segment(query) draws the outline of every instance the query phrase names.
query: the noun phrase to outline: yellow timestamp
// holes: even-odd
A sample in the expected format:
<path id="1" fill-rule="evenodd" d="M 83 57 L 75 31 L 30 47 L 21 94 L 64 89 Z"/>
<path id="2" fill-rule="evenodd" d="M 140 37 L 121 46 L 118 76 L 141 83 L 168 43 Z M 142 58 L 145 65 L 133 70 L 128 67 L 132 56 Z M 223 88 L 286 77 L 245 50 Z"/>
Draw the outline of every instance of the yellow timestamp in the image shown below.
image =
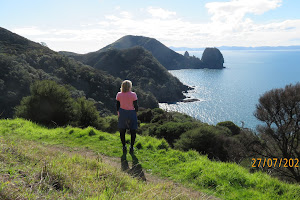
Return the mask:
<path id="1" fill-rule="evenodd" d="M 297 158 L 277 158 L 252 158 L 252 167 L 266 167 L 264 166 L 271 167 L 288 167 L 292 168 L 295 167 L 299 167 L 299 159 Z"/>

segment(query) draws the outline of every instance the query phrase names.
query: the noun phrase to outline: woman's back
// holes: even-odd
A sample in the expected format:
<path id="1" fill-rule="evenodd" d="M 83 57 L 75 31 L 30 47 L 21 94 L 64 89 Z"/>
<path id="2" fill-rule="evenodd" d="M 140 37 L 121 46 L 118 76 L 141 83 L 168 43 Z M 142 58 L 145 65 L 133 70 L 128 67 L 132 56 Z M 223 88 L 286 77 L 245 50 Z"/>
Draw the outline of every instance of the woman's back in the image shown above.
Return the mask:
<path id="1" fill-rule="evenodd" d="M 133 102 L 137 100 L 137 96 L 135 92 L 127 91 L 129 92 L 118 92 L 117 97 L 116 95 L 116 100 L 120 102 L 120 108 L 124 109 L 125 110 L 135 110 Z"/>

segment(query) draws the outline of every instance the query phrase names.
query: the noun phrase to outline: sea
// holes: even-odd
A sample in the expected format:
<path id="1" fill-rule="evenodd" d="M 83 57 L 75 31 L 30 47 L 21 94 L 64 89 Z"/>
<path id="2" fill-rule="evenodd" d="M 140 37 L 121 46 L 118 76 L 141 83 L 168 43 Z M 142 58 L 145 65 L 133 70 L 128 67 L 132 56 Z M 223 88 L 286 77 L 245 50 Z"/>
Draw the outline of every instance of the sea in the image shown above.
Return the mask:
<path id="1" fill-rule="evenodd" d="M 220 50 L 224 58 L 224 69 L 193 69 L 169 70 L 170 73 L 176 77 L 183 83 L 194 88 L 185 94 L 188 98 L 200 99 L 194 102 L 179 102 L 170 104 L 164 103 L 160 103 L 160 108 L 169 111 L 176 111 L 187 114 L 205 123 L 215 125 L 219 122 L 226 121 L 232 121 L 238 126 L 255 130 L 257 126 L 263 124 L 255 118 L 254 113 L 260 97 L 267 91 L 277 88 L 283 88 L 289 84 L 295 84 L 300 81 L 300 50 Z M 189 54 L 201 58 L 203 51 L 189 51 Z M 182 54 L 185 52 L 177 52 Z"/>

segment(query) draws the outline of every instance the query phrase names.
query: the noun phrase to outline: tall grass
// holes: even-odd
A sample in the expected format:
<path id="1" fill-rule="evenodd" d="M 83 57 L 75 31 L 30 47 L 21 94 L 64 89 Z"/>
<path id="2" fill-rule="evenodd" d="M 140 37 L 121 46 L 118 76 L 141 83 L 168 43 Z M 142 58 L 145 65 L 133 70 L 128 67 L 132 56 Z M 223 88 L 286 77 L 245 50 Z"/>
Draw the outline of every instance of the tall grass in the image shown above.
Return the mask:
<path id="1" fill-rule="evenodd" d="M 137 136 L 136 150 L 135 154 L 143 168 L 148 172 L 162 176 L 192 187 L 197 190 L 205 192 L 226 199 L 299 199 L 300 195 L 300 189 L 299 185 L 293 184 L 287 184 L 260 172 L 250 173 L 244 168 L 233 163 L 214 162 L 194 151 L 182 152 L 169 148 L 165 140 L 160 140 L 147 136 L 145 137 Z M 16 119 L 12 120 L 0 120 L 0 133 L 4 138 L 8 137 L 14 140 L 21 138 L 28 140 L 38 141 L 48 144 L 57 144 L 70 147 L 82 147 L 111 156 L 121 157 L 122 155 L 120 139 L 118 133 L 112 134 L 98 131 L 90 127 L 83 129 L 69 127 L 63 128 L 49 129 L 21 119 Z M 125 190 L 121 186 L 120 191 Z"/>
<path id="2" fill-rule="evenodd" d="M 84 155 L 77 153 L 73 153 L 62 148 L 57 148 L 31 141 L 11 139 L 0 137 L 0 153 L 0 199 L 12 200 L 19 199 L 110 199 L 190 199 L 189 195 L 176 190 L 175 185 L 170 183 L 148 184 L 140 180 L 134 178 L 103 163 L 100 156 Z"/>

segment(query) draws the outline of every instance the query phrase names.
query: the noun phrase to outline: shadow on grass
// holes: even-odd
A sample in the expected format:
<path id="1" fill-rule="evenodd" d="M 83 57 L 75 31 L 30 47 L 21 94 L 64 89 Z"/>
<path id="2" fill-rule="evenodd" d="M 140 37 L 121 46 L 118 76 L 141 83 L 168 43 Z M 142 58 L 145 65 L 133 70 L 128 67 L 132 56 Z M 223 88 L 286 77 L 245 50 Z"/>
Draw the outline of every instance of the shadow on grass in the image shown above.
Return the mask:
<path id="1" fill-rule="evenodd" d="M 121 169 L 126 172 L 132 176 L 140 179 L 144 181 L 146 181 L 146 178 L 141 165 L 138 160 L 138 159 L 134 154 L 134 152 L 130 154 L 132 158 L 132 168 L 130 168 L 127 159 L 127 151 L 123 151 L 123 155 L 121 157 Z"/>

